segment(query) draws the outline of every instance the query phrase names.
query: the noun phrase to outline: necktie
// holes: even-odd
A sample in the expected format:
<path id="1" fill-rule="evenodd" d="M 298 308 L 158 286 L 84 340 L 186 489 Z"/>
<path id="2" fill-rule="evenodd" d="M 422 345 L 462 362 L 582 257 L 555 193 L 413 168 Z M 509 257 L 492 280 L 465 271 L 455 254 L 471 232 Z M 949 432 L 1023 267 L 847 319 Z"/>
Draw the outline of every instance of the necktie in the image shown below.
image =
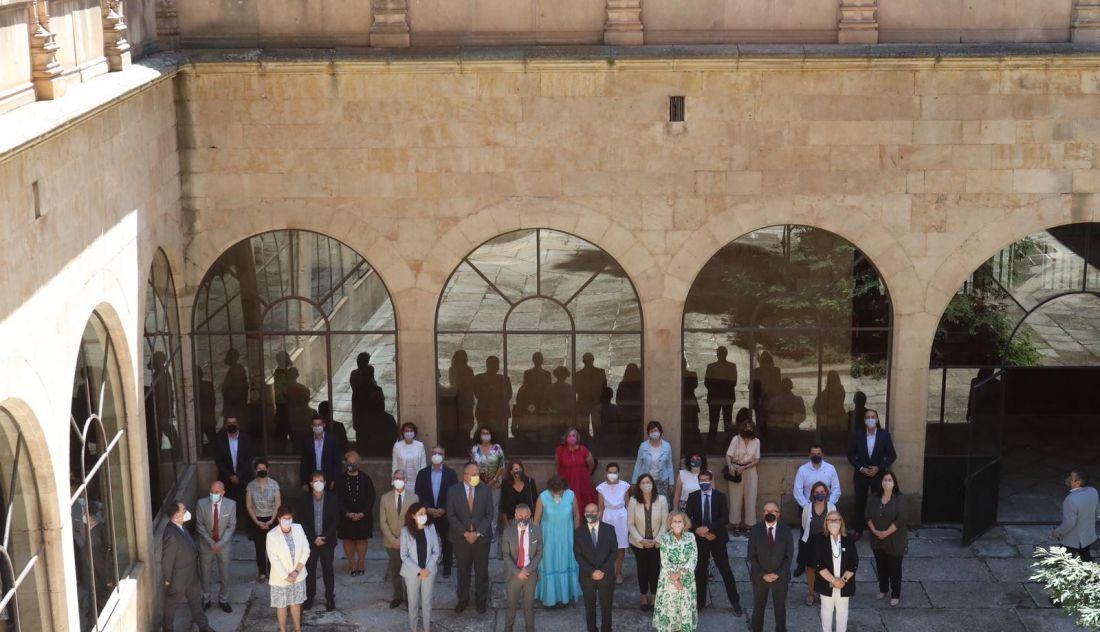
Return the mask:
<path id="1" fill-rule="evenodd" d="M 709 525 L 711 521 L 710 500 L 710 495 L 706 494 L 704 497 L 704 503 L 703 522 L 705 525 Z"/>
<path id="2" fill-rule="evenodd" d="M 218 511 L 219 503 L 215 503 L 213 506 L 213 538 L 215 542 L 219 540 L 219 513 Z"/>
<path id="3" fill-rule="evenodd" d="M 398 515 L 400 515 L 402 508 L 402 504 L 403 494 L 397 494 L 397 509 Z"/>
<path id="4" fill-rule="evenodd" d="M 474 489 L 472 486 L 467 488 L 468 490 L 468 498 L 467 496 L 468 503 L 468 507 L 471 513 L 473 512 L 474 504 Z"/>
<path id="5" fill-rule="evenodd" d="M 519 534 L 518 557 L 518 566 L 521 571 L 526 567 L 525 559 L 525 550 L 524 539 L 526 531 L 524 528 L 520 528 Z"/>
<path id="6" fill-rule="evenodd" d="M 774 528 L 769 526 L 768 531 L 768 543 L 770 548 L 774 548 L 775 541 L 774 534 Z"/>
<path id="7" fill-rule="evenodd" d="M 594 525 L 591 529 L 591 530 L 593 545 L 595 548 L 598 544 L 598 533 L 597 529 Z"/>

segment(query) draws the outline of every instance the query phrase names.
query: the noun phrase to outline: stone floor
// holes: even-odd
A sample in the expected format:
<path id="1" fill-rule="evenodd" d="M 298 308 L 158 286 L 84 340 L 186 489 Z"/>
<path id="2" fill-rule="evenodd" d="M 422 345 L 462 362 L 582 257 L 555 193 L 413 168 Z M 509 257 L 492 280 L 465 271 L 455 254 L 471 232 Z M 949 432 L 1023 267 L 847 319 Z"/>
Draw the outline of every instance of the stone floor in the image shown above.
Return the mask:
<path id="1" fill-rule="evenodd" d="M 855 632 L 1064 632 L 1080 629 L 1065 614 L 1051 606 L 1039 585 L 1029 581 L 1032 548 L 1047 543 L 1048 526 L 1007 526 L 996 528 L 969 548 L 961 546 L 957 529 L 927 528 L 912 531 L 909 556 L 905 559 L 902 601 L 897 608 L 874 599 L 877 591 L 867 540 L 859 543 L 862 566 L 857 577 L 858 589 L 851 606 L 849 630 Z M 373 540 L 366 575 L 353 579 L 347 577 L 344 562 L 337 560 L 337 610 L 329 614 L 320 606 L 306 613 L 303 629 L 339 632 L 404 632 L 408 629 L 405 609 L 389 610 L 390 585 L 384 580 L 385 553 Z M 226 615 L 215 607 L 208 612 L 212 626 L 220 632 L 267 632 L 277 629 L 274 612 L 268 607 L 268 588 L 255 583 L 251 544 L 241 538 L 235 543 L 230 594 L 234 612 Z M 455 578 L 437 581 L 433 629 L 437 632 L 492 632 L 504 629 L 504 593 L 499 562 L 491 562 L 493 581 L 490 612 L 479 616 L 471 610 L 455 615 Z M 650 630 L 650 620 L 636 608 L 636 587 L 633 560 L 628 554 L 625 583 L 615 592 L 615 621 L 617 630 Z M 747 619 L 733 617 L 719 582 L 709 586 L 715 604 L 700 614 L 699 631 L 747 631 Z M 817 607 L 805 607 L 805 579 L 797 579 L 788 598 L 788 628 L 793 632 L 820 630 Z M 583 607 L 536 612 L 537 627 L 544 631 L 575 631 L 585 629 Z M 729 547 L 743 603 L 752 601 L 745 558 L 746 540 L 732 540 Z M 180 610 L 176 629 L 186 629 L 187 615 Z M 766 629 L 773 629 L 770 609 Z"/>

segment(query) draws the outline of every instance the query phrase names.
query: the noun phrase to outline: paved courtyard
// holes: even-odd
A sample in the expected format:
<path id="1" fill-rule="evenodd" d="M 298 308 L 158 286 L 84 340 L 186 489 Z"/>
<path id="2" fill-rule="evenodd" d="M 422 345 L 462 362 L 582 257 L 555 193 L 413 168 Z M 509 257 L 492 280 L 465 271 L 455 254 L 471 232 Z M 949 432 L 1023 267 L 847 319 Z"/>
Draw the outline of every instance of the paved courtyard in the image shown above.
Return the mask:
<path id="1" fill-rule="evenodd" d="M 1046 543 L 1047 526 L 998 527 L 970 547 L 960 547 L 957 529 L 931 528 L 913 530 L 909 554 L 905 561 L 902 600 L 897 608 L 874 599 L 877 588 L 866 538 L 859 543 L 861 558 L 858 589 L 851 608 L 849 630 L 853 632 L 1063 632 L 1080 629 L 1058 609 L 1053 608 L 1038 585 L 1029 581 L 1032 548 Z M 351 579 L 337 554 L 337 610 L 328 614 L 321 605 L 306 613 L 303 629 L 339 632 L 403 632 L 408 629 L 405 609 L 389 610 L 390 585 L 384 580 L 385 554 L 378 539 L 372 541 L 366 575 Z M 266 586 L 255 583 L 251 544 L 240 536 L 234 546 L 231 597 L 234 613 L 226 615 L 215 607 L 208 612 L 212 626 L 220 632 L 268 632 L 277 629 Z M 494 560 L 491 566 L 493 582 L 490 612 L 478 616 L 471 607 L 461 615 L 455 615 L 455 578 L 437 581 L 433 628 L 436 632 L 496 632 L 504 629 L 505 605 L 500 563 Z M 633 559 L 628 553 L 625 583 L 615 591 L 615 624 L 619 630 L 651 630 L 650 618 L 638 610 Z M 701 613 L 699 631 L 747 631 L 747 619 L 733 616 L 718 581 L 709 584 L 713 605 Z M 788 628 L 793 632 L 820 630 L 817 607 L 805 607 L 805 581 L 802 577 L 793 583 L 788 602 Z M 552 611 L 536 610 L 536 626 L 543 632 L 584 630 L 583 606 Z M 752 601 L 745 558 L 746 540 L 732 540 L 729 546 L 744 605 Z M 187 614 L 178 612 L 177 629 L 185 629 Z M 773 630 L 770 610 L 766 630 Z"/>

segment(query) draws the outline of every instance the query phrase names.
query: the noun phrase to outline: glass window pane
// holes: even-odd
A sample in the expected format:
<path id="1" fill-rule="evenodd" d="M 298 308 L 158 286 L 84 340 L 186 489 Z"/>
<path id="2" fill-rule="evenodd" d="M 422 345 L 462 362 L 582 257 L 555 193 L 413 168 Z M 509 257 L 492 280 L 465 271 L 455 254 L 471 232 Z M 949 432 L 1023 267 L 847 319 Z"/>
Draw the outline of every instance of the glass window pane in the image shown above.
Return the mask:
<path id="1" fill-rule="evenodd" d="M 517 302 L 523 297 L 537 294 L 538 281 L 537 274 L 537 230 L 521 230 L 501 235 L 480 246 L 467 257 L 467 261 L 480 271 L 510 302 Z"/>
<path id="2" fill-rule="evenodd" d="M 574 316 L 576 328 L 580 331 L 607 331 L 612 332 L 641 331 L 641 312 L 635 291 L 624 271 L 617 266 L 611 266 L 594 278 L 576 297 L 568 306 Z"/>
<path id="3" fill-rule="evenodd" d="M 506 329 L 510 331 L 537 331 L 541 330 L 569 332 L 573 328 L 569 314 L 559 304 L 547 299 L 534 298 L 526 300 L 515 305 L 506 322 Z"/>
<path id="4" fill-rule="evenodd" d="M 467 262 L 463 262 L 456 268 L 444 290 L 437 317 L 437 328 L 441 331 L 500 330 L 511 306 L 498 292 L 490 287 L 485 281 Z"/>
<path id="5" fill-rule="evenodd" d="M 1090 294 L 1072 294 L 1052 300 L 1027 316 L 1012 339 L 1010 347 L 1012 353 L 1011 364 L 1018 366 L 1095 366 L 1100 364 L 1100 297 Z"/>
<path id="6" fill-rule="evenodd" d="M 591 279 L 610 265 L 614 265 L 612 259 L 598 247 L 582 239 L 562 232 L 545 230 L 540 232 L 541 293 L 562 302 L 567 302 Z"/>
<path id="7" fill-rule="evenodd" d="M 32 558 L 41 552 L 44 542 L 39 510 L 39 501 L 34 469 L 26 445 L 15 421 L 5 410 L 0 410 L 0 463 L 5 464 L 0 474 L 0 543 L 4 543 L 11 562 L 10 567 L 0 555 L 0 598 L 13 589 L 15 580 L 31 562 Z M 29 573 L 16 591 L 14 597 L 0 616 L 0 620 L 14 621 L 17 607 L 21 625 L 19 632 L 44 632 L 51 630 L 45 558 L 40 556 L 34 570 Z"/>
<path id="8" fill-rule="evenodd" d="M 397 440 L 396 409 L 397 377 L 395 336 L 391 334 L 341 334 L 332 336 L 333 385 L 331 421 L 343 426 L 349 441 L 355 444 L 361 456 L 390 457 L 393 442 Z"/>
<path id="9" fill-rule="evenodd" d="M 449 455 L 465 454 L 471 444 L 476 422 L 475 413 L 480 386 L 475 379 L 477 375 L 485 372 L 488 357 L 504 358 L 504 336 L 496 333 L 487 334 L 477 333 L 473 334 L 437 334 L 437 350 L 440 409 L 439 434 Z"/>

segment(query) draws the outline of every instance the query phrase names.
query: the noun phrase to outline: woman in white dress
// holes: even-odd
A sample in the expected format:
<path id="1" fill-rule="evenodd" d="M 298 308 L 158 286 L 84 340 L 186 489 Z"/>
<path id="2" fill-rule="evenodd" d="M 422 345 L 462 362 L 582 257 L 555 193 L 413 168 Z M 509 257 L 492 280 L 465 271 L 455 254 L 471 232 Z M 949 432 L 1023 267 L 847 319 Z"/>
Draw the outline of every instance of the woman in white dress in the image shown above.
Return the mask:
<path id="1" fill-rule="evenodd" d="M 291 616 L 294 632 L 301 632 L 301 605 L 306 599 L 306 565 L 310 554 L 308 541 L 301 525 L 294 522 L 293 511 L 290 506 L 284 504 L 274 513 L 279 525 L 267 531 L 265 547 L 269 563 L 268 577 L 271 607 L 276 609 L 279 631 L 286 632 L 288 609 Z"/>
<path id="2" fill-rule="evenodd" d="M 401 438 L 394 444 L 392 452 L 392 464 L 391 471 L 403 470 L 410 479 L 414 479 L 419 471 L 427 466 L 427 458 L 424 444 L 416 438 L 418 431 L 417 426 L 411 422 L 405 422 L 401 427 Z"/>
<path id="3" fill-rule="evenodd" d="M 606 481 L 597 486 L 598 504 L 601 521 L 614 527 L 616 533 L 618 550 L 616 561 L 616 584 L 623 584 L 623 567 L 626 551 L 630 546 L 629 537 L 627 503 L 629 498 L 630 484 L 619 480 L 619 465 L 613 462 L 606 466 Z"/>
<path id="4" fill-rule="evenodd" d="M 684 511 L 690 494 L 699 490 L 698 475 L 701 471 L 707 470 L 707 461 L 705 453 L 697 452 L 688 455 L 684 460 L 684 469 L 679 470 L 673 496 L 672 510 Z"/>

